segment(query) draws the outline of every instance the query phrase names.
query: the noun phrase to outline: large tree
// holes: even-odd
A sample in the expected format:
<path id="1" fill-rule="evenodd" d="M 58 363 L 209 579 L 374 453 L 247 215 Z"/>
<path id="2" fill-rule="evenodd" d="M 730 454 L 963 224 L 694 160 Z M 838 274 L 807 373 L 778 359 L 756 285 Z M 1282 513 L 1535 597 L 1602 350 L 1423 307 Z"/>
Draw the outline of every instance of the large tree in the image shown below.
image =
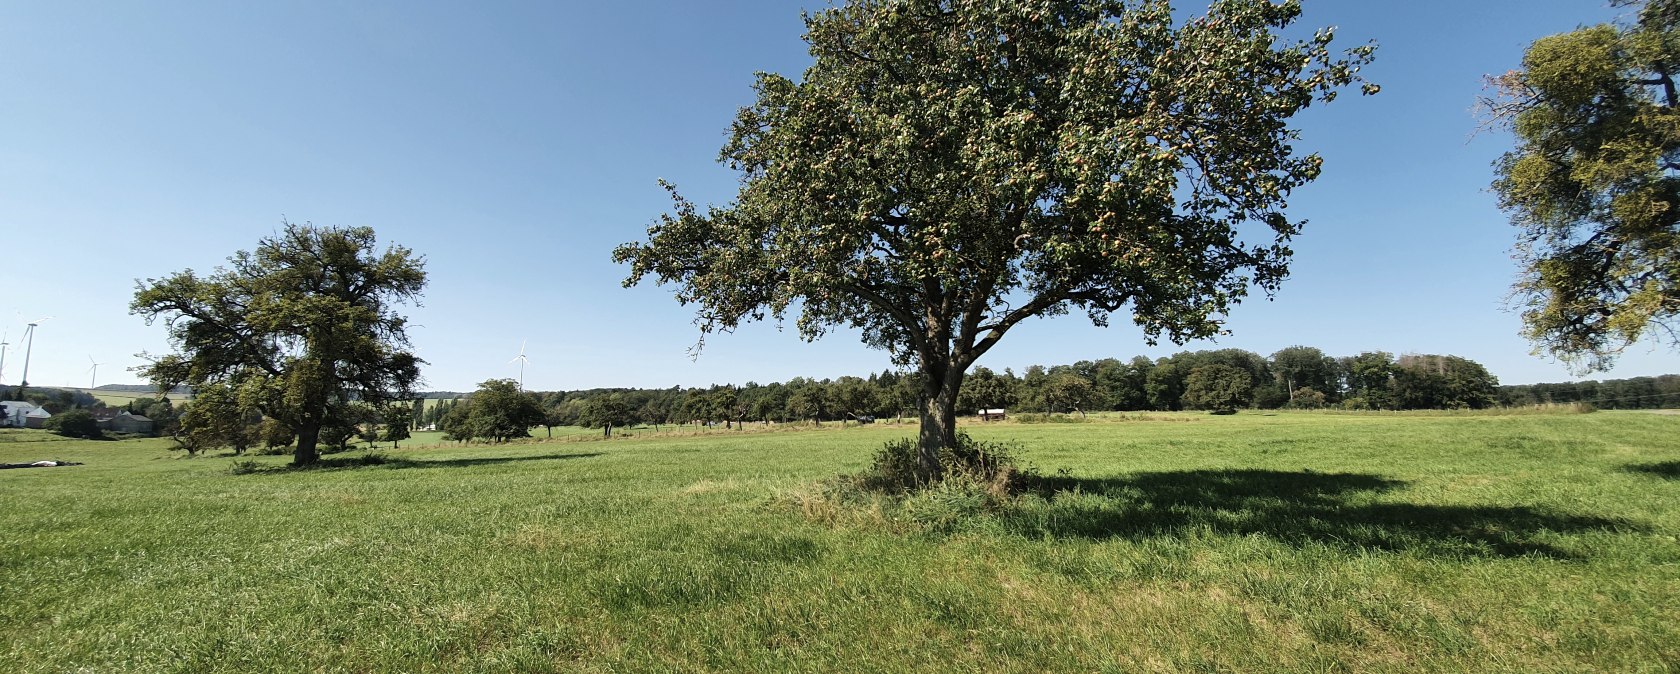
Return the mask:
<path id="1" fill-rule="evenodd" d="M 924 470 L 937 471 L 937 451 L 956 442 L 955 406 L 966 369 L 1024 319 L 1080 310 L 1101 326 L 1127 306 L 1151 343 L 1164 334 L 1176 342 L 1220 334 L 1222 314 L 1256 286 L 1270 294 L 1286 275 L 1290 240 L 1303 224 L 1285 216 L 1286 197 L 1320 174 L 1320 157 L 1297 154 L 1289 117 L 1355 81 L 1373 46 L 1332 55 L 1328 28 L 1299 43 L 1278 36 L 1301 15 L 1298 1 L 1221 0 L 1204 16 L 1177 22 L 1167 0 L 858 0 L 808 16 L 806 37 L 814 62 L 798 81 L 774 74 L 758 75 L 756 103 L 740 111 L 721 159 L 743 175 L 735 203 L 702 211 L 670 188 L 676 207 L 650 227 L 647 241 L 622 245 L 613 257 L 631 265 L 627 286 L 649 277 L 675 285 L 679 302 L 697 304 L 702 340 L 706 334 L 798 309 L 801 334 L 811 340 L 838 326 L 862 329 L 864 341 L 923 374 L 920 449 Z"/>
<path id="2" fill-rule="evenodd" d="M 398 304 L 417 301 L 426 280 L 422 260 L 400 245 L 377 251 L 374 231 L 367 227 L 341 228 L 285 223 L 282 231 L 261 240 L 254 251 L 241 251 L 229 258 L 229 265 L 202 277 L 189 270 L 140 283 L 130 309 L 150 322 L 163 318 L 176 353 L 158 357 L 141 372 L 164 392 L 178 385 L 228 387 L 244 404 L 284 423 L 298 434 L 293 462 L 303 466 L 318 461 L 320 432 L 355 401 L 375 405 L 411 398 L 421 361 L 407 349 L 406 319 L 395 311 Z"/>
<path id="3" fill-rule="evenodd" d="M 1492 79 L 1500 95 L 1487 101 L 1492 122 L 1513 130 L 1517 146 L 1498 162 L 1494 188 L 1520 234 L 1516 250 L 1522 269 L 1513 293 L 1522 311 L 1525 333 L 1539 353 L 1548 354 L 1585 371 L 1608 369 L 1622 350 L 1655 329 L 1672 344 L 1680 344 L 1674 320 L 1680 315 L 1680 99 L 1675 78 L 1680 74 L 1680 0 L 1615 0 L 1612 5 L 1637 7 L 1635 19 L 1627 25 L 1597 25 L 1539 39 L 1527 50 L 1520 69 Z"/>

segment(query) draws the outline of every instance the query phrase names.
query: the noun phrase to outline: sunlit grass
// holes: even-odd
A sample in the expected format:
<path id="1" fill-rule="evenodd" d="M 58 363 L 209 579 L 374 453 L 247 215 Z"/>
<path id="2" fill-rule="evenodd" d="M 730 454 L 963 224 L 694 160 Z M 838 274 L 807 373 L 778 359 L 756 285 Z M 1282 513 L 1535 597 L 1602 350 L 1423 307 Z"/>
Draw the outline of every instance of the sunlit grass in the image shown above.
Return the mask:
<path id="1" fill-rule="evenodd" d="M 556 429 L 555 442 L 458 447 L 420 436 L 370 462 L 363 451 L 331 456 L 324 470 L 289 471 L 284 456 L 247 458 L 260 470 L 235 475 L 233 457 L 181 458 L 162 441 L 82 442 L 16 432 L 0 440 L 0 464 L 62 458 L 82 467 L 0 470 L 0 671 L 1047 671 L 1667 671 L 1680 665 L 1680 418 L 1640 414 L 1415 417 L 1246 413 L 1231 417 L 1182 415 L 1188 422 L 1099 419 L 1087 423 L 971 425 L 975 438 L 1020 442 L 1023 457 L 1051 479 L 1012 510 L 937 529 L 809 519 L 783 497 L 829 475 L 859 470 L 883 441 L 912 432 L 902 425 L 766 432 L 756 429 L 594 440 L 599 431 Z"/>

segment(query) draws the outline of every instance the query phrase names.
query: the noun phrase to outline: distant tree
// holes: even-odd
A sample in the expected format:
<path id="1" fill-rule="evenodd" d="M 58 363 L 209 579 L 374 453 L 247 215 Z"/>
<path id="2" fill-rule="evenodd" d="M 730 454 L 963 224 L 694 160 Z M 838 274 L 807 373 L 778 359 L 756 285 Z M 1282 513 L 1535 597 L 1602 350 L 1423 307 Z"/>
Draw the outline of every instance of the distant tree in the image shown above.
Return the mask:
<path id="1" fill-rule="evenodd" d="M 806 383 L 793 390 L 788 398 L 787 407 L 787 412 L 790 417 L 801 419 L 808 419 L 820 425 L 822 418 L 827 414 L 827 399 L 821 386 L 815 383 Z"/>
<path id="2" fill-rule="evenodd" d="M 554 427 L 568 425 L 567 417 L 561 407 L 556 406 L 543 410 L 543 419 L 541 423 L 545 428 L 547 438 L 552 438 L 552 431 Z"/>
<path id="3" fill-rule="evenodd" d="M 474 425 L 474 420 L 471 416 L 471 400 L 465 401 L 452 401 L 438 422 L 440 430 L 444 431 L 445 439 L 466 443 L 480 436 Z"/>
<path id="4" fill-rule="evenodd" d="M 731 386 L 714 386 L 712 390 L 706 395 L 707 419 L 723 419 L 727 428 L 733 428 L 733 421 L 744 414 L 738 414 L 738 398 L 737 391 Z"/>
<path id="5" fill-rule="evenodd" d="M 1271 357 L 1271 370 L 1290 395 L 1291 402 L 1294 393 L 1303 389 L 1310 389 L 1319 393 L 1321 397 L 1326 393 L 1335 391 L 1337 387 L 1338 371 L 1336 361 L 1317 348 L 1302 346 L 1290 346 L 1275 352 Z"/>
<path id="6" fill-rule="evenodd" d="M 1493 187 L 1520 233 L 1516 253 L 1522 268 L 1514 293 L 1521 303 L 1524 333 L 1537 350 L 1587 371 L 1608 369 L 1620 352 L 1656 327 L 1670 345 L 1680 346 L 1675 319 L 1680 316 L 1680 103 L 1675 76 L 1680 70 L 1680 0 L 1614 0 L 1612 4 L 1638 8 L 1634 22 L 1626 25 L 1597 25 L 1538 39 L 1527 49 L 1521 68 L 1491 79 L 1500 95 L 1485 102 L 1492 122 L 1514 131 L 1517 146 L 1499 162 Z"/>
<path id="7" fill-rule="evenodd" d="M 384 432 L 381 439 L 392 443 L 392 449 L 398 449 L 401 440 L 410 438 L 413 421 L 414 408 L 412 403 L 393 403 L 385 408 L 382 417 Z"/>
<path id="8" fill-rule="evenodd" d="M 958 409 L 964 414 L 972 414 L 982 409 L 1008 408 L 1015 404 L 1015 394 L 1013 382 L 985 367 L 977 367 L 966 379 L 963 389 L 959 396 Z"/>
<path id="9" fill-rule="evenodd" d="M 481 383 L 470 399 L 468 417 L 472 437 L 499 443 L 515 438 L 528 437 L 530 428 L 544 423 L 545 415 L 535 398 L 523 392 L 517 381 L 510 379 L 492 379 Z"/>
<path id="10" fill-rule="evenodd" d="M 589 428 L 602 428 L 604 437 L 610 438 L 614 427 L 627 427 L 633 425 L 635 421 L 634 411 L 627 403 L 620 394 L 615 393 L 593 397 L 583 405 L 580 421 L 583 426 Z"/>
<path id="11" fill-rule="evenodd" d="M 196 389 L 194 398 L 186 404 L 174 436 L 178 444 L 190 454 L 219 447 L 230 447 L 239 455 L 260 441 L 261 414 L 254 407 L 241 398 L 240 392 L 225 385 L 211 384 Z"/>
<path id="12" fill-rule="evenodd" d="M 1156 410 L 1171 411 L 1182 409 L 1182 401 L 1184 381 L 1190 370 L 1166 359 L 1161 359 L 1146 375 L 1146 390 L 1151 408 Z"/>
<path id="13" fill-rule="evenodd" d="M 1081 417 L 1085 417 L 1085 407 L 1095 396 L 1095 388 L 1088 379 L 1072 372 L 1064 372 L 1051 376 L 1044 389 L 1044 397 L 1049 412 L 1067 412 L 1078 411 Z"/>
<path id="14" fill-rule="evenodd" d="M 650 228 L 648 241 L 618 247 L 614 259 L 632 264 L 628 285 L 647 277 L 676 284 L 679 301 L 698 304 L 702 335 L 801 307 L 798 328 L 810 339 L 838 326 L 861 328 L 865 341 L 924 374 L 919 448 L 923 471 L 936 474 L 940 449 L 956 443 L 955 406 L 967 368 L 1028 317 L 1082 311 L 1099 326 L 1126 307 L 1151 341 L 1164 334 L 1176 342 L 1220 333 L 1219 315 L 1257 286 L 1270 293 L 1287 273 L 1290 239 L 1301 227 L 1284 214 L 1286 196 L 1321 173 L 1318 156 L 1296 156 L 1290 118 L 1315 100 L 1330 101 L 1371 57 L 1373 46 L 1354 48 L 1344 60 L 1331 54 L 1329 29 L 1302 43 L 1279 38 L 1300 15 L 1299 4 L 1254 0 L 1217 1 L 1204 18 L 1184 21 L 1166 1 L 1060 0 L 1026 3 L 959 0 L 857 1 L 810 15 L 805 36 L 815 61 L 798 80 L 760 74 L 755 104 L 741 110 L 722 158 L 743 175 L 736 203 L 704 212 L 674 193 L 675 210 Z M 1261 237 L 1245 243 L 1238 230 Z"/>
<path id="15" fill-rule="evenodd" d="M 1092 363 L 1089 372 L 1083 374 L 1091 383 L 1093 390 L 1093 397 L 1089 404 L 1090 408 L 1107 410 L 1120 409 L 1123 401 L 1128 395 L 1130 368 L 1124 363 L 1114 358 L 1103 358 Z M 1141 385 L 1137 391 L 1141 392 Z"/>
<path id="16" fill-rule="evenodd" d="M 72 409 L 49 417 L 43 425 L 44 429 L 63 436 L 75 438 L 94 439 L 100 439 L 104 437 L 103 432 L 99 427 L 97 421 L 89 411 L 82 409 Z"/>
<path id="17" fill-rule="evenodd" d="M 264 418 L 259 427 L 258 435 L 264 447 L 271 450 L 291 445 L 295 439 L 295 433 L 281 421 L 271 418 Z"/>
<path id="18" fill-rule="evenodd" d="M 1408 355 L 1400 358 L 1394 369 L 1393 391 L 1395 406 L 1406 409 L 1481 409 L 1495 404 L 1498 380 L 1478 363 L 1461 357 L 1433 355 Z"/>
<path id="19" fill-rule="evenodd" d="M 1233 411 L 1248 406 L 1252 399 L 1253 391 L 1252 378 L 1244 371 L 1231 366 L 1219 364 L 1208 364 L 1193 369 L 1186 378 L 1183 399 L 1185 406 L 1191 409 L 1218 411 Z"/>
<path id="20" fill-rule="evenodd" d="M 1359 402 L 1351 406 L 1378 409 L 1392 407 L 1392 383 L 1394 371 L 1394 361 L 1391 353 L 1379 352 L 1366 352 L 1346 359 L 1342 364 L 1343 373 L 1347 379 L 1350 396 L 1359 398 Z"/>
<path id="21" fill-rule="evenodd" d="M 789 395 L 787 387 L 780 383 L 773 383 L 763 387 L 761 392 L 752 400 L 751 413 L 753 417 L 762 421 L 785 420 L 787 416 L 785 412 Z"/>
<path id="22" fill-rule="evenodd" d="M 1027 367 L 1022 376 L 1016 388 L 1017 402 L 1020 411 L 1043 412 L 1050 411 L 1044 395 L 1044 390 L 1048 383 L 1050 375 L 1047 369 L 1041 365 L 1034 364 Z"/>
<path id="23" fill-rule="evenodd" d="M 895 415 L 901 419 L 909 415 L 911 411 L 923 406 L 919 399 L 927 385 L 921 382 L 923 375 L 917 372 L 913 373 L 900 374 L 890 392 L 891 398 Z"/>
<path id="24" fill-rule="evenodd" d="M 636 416 L 641 423 L 653 426 L 657 432 L 660 425 L 668 422 L 672 400 L 670 396 L 664 395 L 652 395 L 647 398 L 636 412 Z"/>
<path id="25" fill-rule="evenodd" d="M 372 228 L 323 228 L 285 223 L 281 232 L 261 240 L 254 252 L 239 252 L 229 259 L 230 265 L 202 278 L 189 270 L 140 284 L 130 308 L 149 322 L 163 318 L 176 353 L 157 358 L 141 372 L 163 391 L 185 383 L 195 389 L 220 385 L 238 388 L 263 414 L 281 420 L 298 433 L 293 463 L 306 466 L 318 460 L 322 427 L 333 421 L 331 413 L 356 401 L 377 405 L 411 398 L 421 361 L 407 350 L 406 319 L 394 312 L 394 306 L 418 298 L 426 280 L 422 260 L 398 245 L 377 253 Z"/>
<path id="26" fill-rule="evenodd" d="M 866 380 L 853 376 L 845 376 L 836 380 L 832 387 L 832 410 L 843 421 L 849 418 L 854 419 L 870 414 L 877 407 L 876 390 Z"/>
<path id="27" fill-rule="evenodd" d="M 1123 380 L 1123 388 L 1118 388 L 1115 394 L 1115 408 L 1123 410 L 1141 410 L 1150 409 L 1150 402 L 1148 386 L 1149 375 L 1156 365 L 1146 356 L 1135 356 L 1128 364 Z"/>
<path id="28" fill-rule="evenodd" d="M 378 436 L 373 432 L 378 422 L 377 410 L 369 404 L 360 402 L 341 402 L 329 406 L 324 416 L 320 436 L 320 443 L 335 452 L 348 451 L 354 442 L 359 441 L 373 442 Z"/>

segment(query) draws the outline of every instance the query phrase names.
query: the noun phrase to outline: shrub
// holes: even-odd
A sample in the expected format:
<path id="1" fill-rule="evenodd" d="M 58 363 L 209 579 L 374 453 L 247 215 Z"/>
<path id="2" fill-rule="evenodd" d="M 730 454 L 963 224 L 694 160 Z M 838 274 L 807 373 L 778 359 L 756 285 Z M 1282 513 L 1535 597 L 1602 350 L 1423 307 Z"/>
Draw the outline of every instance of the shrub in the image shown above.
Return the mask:
<path id="1" fill-rule="evenodd" d="M 1309 387 L 1301 387 L 1294 392 L 1293 397 L 1286 406 L 1292 409 L 1319 409 L 1324 408 L 1327 402 L 1324 394 Z"/>
<path id="2" fill-rule="evenodd" d="M 967 434 L 959 433 L 956 443 L 943 449 L 939 456 L 940 474 L 930 476 L 921 465 L 916 441 L 908 438 L 887 442 L 877 453 L 869 469 L 848 478 L 863 490 L 891 494 L 903 494 L 931 487 L 939 483 L 955 480 L 988 486 L 987 491 L 1001 497 L 1019 491 L 1024 482 L 1024 473 L 1016 467 L 1014 456 L 1016 448 L 1000 443 L 973 440 Z"/>
<path id="3" fill-rule="evenodd" d="M 1068 414 L 1052 413 L 1022 413 L 1013 417 L 1017 422 L 1027 424 L 1050 423 L 1084 423 L 1089 420 L 1083 416 L 1076 417 Z"/>
<path id="4" fill-rule="evenodd" d="M 941 472 L 931 476 L 920 466 L 916 441 L 909 439 L 886 442 L 865 471 L 830 479 L 784 494 L 782 498 L 800 509 L 808 518 L 830 522 L 864 522 L 892 527 L 903 526 L 941 531 L 989 521 L 981 515 L 1001 513 L 1026 489 L 1034 471 L 1017 467 L 1014 457 L 1015 447 L 999 443 L 977 441 L 961 433 L 956 444 L 940 454 Z"/>
<path id="5" fill-rule="evenodd" d="M 80 409 L 73 409 L 53 416 L 47 419 L 43 426 L 47 430 L 66 437 L 93 439 L 102 439 L 103 431 L 99 428 L 97 420 L 88 411 Z"/>
<path id="6" fill-rule="evenodd" d="M 246 459 L 248 460 L 237 460 L 233 461 L 228 470 L 229 474 L 234 475 L 243 475 L 261 472 L 265 469 L 264 465 L 255 460 Z"/>

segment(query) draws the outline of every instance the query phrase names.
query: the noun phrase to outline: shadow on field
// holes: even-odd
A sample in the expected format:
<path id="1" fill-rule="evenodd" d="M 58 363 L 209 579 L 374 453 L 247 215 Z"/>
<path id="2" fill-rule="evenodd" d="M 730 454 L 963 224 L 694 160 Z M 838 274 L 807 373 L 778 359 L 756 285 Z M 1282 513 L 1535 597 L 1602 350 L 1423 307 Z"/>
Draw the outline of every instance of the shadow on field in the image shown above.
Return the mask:
<path id="1" fill-rule="evenodd" d="M 423 468 L 461 468 L 517 462 L 590 458 L 604 455 L 599 452 L 585 453 L 557 453 L 454 459 L 424 460 L 378 454 L 371 454 L 349 457 L 323 457 L 315 465 L 300 467 L 289 464 L 268 466 L 258 466 L 251 462 L 236 464 L 235 472 L 239 474 L 371 468 L 398 469 Z"/>
<path id="2" fill-rule="evenodd" d="M 554 453 L 535 455 L 520 455 L 512 456 L 433 460 L 417 460 L 402 458 L 388 458 L 384 465 L 393 468 L 449 468 L 468 467 L 530 461 L 578 459 L 602 456 L 601 452 L 590 452 L 588 453 Z"/>
<path id="3" fill-rule="evenodd" d="M 1663 462 L 1627 465 L 1623 469 L 1630 472 L 1653 475 L 1672 480 L 1680 480 L 1680 461 Z"/>
<path id="4" fill-rule="evenodd" d="M 1041 477 L 1034 490 L 1044 500 L 1009 517 L 1009 524 L 1025 534 L 1099 539 L 1118 538 L 1176 537 L 1201 532 L 1227 536 L 1264 536 L 1294 544 L 1322 544 L 1336 547 L 1506 557 L 1537 555 L 1570 560 L 1576 556 L 1546 542 L 1552 535 L 1592 531 L 1639 531 L 1644 527 L 1626 520 L 1557 512 L 1535 507 L 1432 505 L 1370 501 L 1371 496 L 1403 489 L 1408 483 L 1375 475 L 1257 470 L 1204 470 L 1142 473 L 1110 479 Z"/>

